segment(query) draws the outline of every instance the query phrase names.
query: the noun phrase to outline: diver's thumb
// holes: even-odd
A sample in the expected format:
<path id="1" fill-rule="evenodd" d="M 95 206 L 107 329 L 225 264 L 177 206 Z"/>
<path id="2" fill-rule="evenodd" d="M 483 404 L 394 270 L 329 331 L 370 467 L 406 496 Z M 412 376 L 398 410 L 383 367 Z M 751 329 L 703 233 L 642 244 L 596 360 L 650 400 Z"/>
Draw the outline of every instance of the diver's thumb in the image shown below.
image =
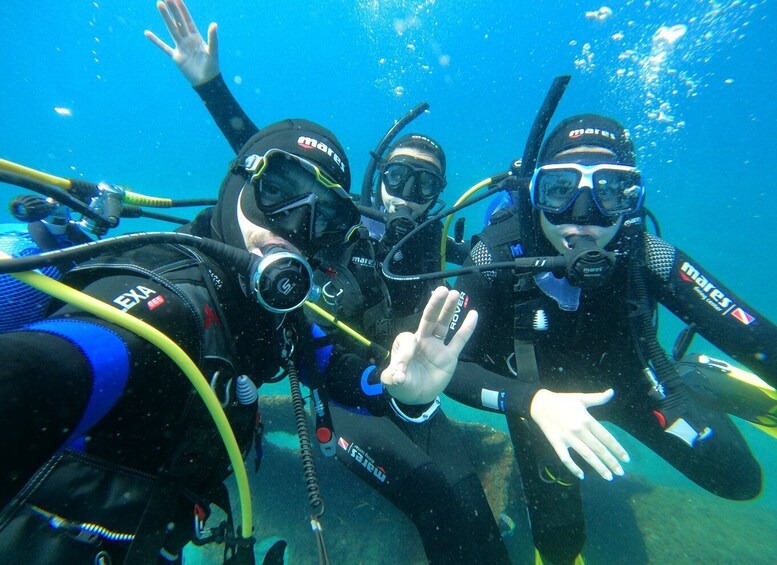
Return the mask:
<path id="1" fill-rule="evenodd" d="M 381 381 L 385 384 L 400 384 L 405 381 L 407 367 L 414 355 L 418 344 L 418 340 L 414 334 L 407 332 L 401 332 L 395 339 L 392 348 L 389 366 L 381 373 Z"/>
<path id="2" fill-rule="evenodd" d="M 599 406 L 604 404 L 611 400 L 614 394 L 613 388 L 599 393 L 584 393 L 579 395 L 579 398 L 586 408 L 593 406 Z"/>

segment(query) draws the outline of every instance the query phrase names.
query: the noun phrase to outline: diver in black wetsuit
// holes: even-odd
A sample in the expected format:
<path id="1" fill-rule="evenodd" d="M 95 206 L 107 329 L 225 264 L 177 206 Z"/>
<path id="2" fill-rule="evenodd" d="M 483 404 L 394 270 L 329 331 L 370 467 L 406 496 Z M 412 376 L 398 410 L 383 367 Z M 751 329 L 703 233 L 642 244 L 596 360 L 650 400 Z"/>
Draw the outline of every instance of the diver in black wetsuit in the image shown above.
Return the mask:
<path id="1" fill-rule="evenodd" d="M 508 563 L 506 551 L 481 486 L 469 461 L 460 456 L 460 445 L 436 401 L 418 409 L 395 403 L 388 415 L 378 400 L 384 397 L 384 387 L 376 377 L 381 372 L 375 364 L 366 367 L 361 357 L 352 354 L 347 342 L 338 344 L 326 367 L 322 367 L 330 394 L 347 373 L 363 375 L 361 388 L 334 399 L 329 408 L 337 440 L 337 458 L 357 475 L 403 510 L 418 527 L 429 561 L 435 563 Z M 375 222 L 371 230 L 381 230 L 377 236 L 351 246 L 348 257 L 338 265 L 322 265 L 331 279 L 330 284 L 322 284 L 324 296 L 342 294 L 337 315 L 350 323 L 355 316 L 362 331 L 384 342 L 394 325 L 388 319 L 397 315 L 399 303 L 403 315 L 415 314 L 418 303 L 432 288 L 425 282 L 420 289 L 408 284 L 403 292 L 390 293 L 376 268 L 395 238 Z M 388 151 L 388 158 L 381 167 L 381 178 L 392 178 L 391 189 L 397 196 L 386 193 L 382 200 L 388 207 L 382 211 L 410 221 L 411 225 L 433 205 L 444 185 L 444 154 L 436 143 L 426 138 L 405 146 L 401 139 Z M 216 65 L 203 71 L 207 74 L 194 80 L 185 73 L 234 150 L 244 137 L 257 129 L 228 90 Z M 170 1 L 160 9 L 178 49 L 188 41 L 201 49 L 200 42 L 192 39 L 178 22 L 192 22 L 185 5 Z M 410 270 L 436 268 L 439 264 L 439 253 L 421 265 L 410 253 L 400 262 Z M 424 169 L 425 191 L 415 190 L 421 165 Z M 426 445 L 430 436 L 437 439 L 431 444 L 440 448 L 430 451 L 416 445 Z M 209 45 L 215 45 L 215 28 L 209 29 Z M 439 246 L 440 228 L 438 224 L 435 230 L 434 246 Z M 348 284 L 352 270 L 355 284 Z M 318 270 L 319 282 L 327 283 Z M 397 297 L 396 301 L 383 299 L 388 296 Z M 347 405 L 359 407 L 349 411 Z M 391 241 L 379 242 L 385 236 Z M 380 314 L 370 317 L 370 311 Z"/>
<path id="2" fill-rule="evenodd" d="M 75 454 L 74 470 L 66 471 L 74 493 L 86 493 L 80 498 L 60 492 L 33 495 L 27 502 L 66 519 L 94 523 L 113 531 L 135 533 L 132 512 L 144 509 L 117 505 L 94 484 L 94 470 L 108 466 L 120 473 L 140 471 L 171 487 L 158 514 L 145 527 L 154 530 L 170 522 L 179 524 L 165 536 L 142 531 L 133 547 L 147 560 L 164 547 L 161 559 L 175 560 L 193 532 L 187 526 L 195 502 L 208 501 L 229 472 L 225 450 L 214 447 L 216 429 L 183 373 L 155 346 L 128 330 L 67 305 L 44 320 L 0 336 L 2 412 L 17 432 L 5 435 L 1 446 L 6 456 L 0 470 L 3 507 L 41 465 Z M 150 245 L 134 251 L 112 253 L 71 269 L 62 281 L 148 322 L 182 346 L 205 374 L 220 395 L 244 453 L 251 444 L 256 416 L 256 387 L 272 377 L 282 364 L 279 317 L 262 307 L 248 288 L 248 272 L 236 271 L 225 255 L 215 256 L 181 245 Z M 282 233 L 310 256 L 319 249 L 343 240 L 358 220 L 358 214 L 345 190 L 325 187 L 308 171 L 315 166 L 347 187 L 349 173 L 324 152 L 309 155 L 295 144 L 300 135 L 318 137 L 342 156 L 340 145 L 329 131 L 311 122 L 287 120 L 266 128 L 246 145 L 237 166 L 226 176 L 217 205 L 178 231 L 212 239 L 243 250 L 288 247 L 277 235 Z M 61 561 L 74 562 L 105 551 L 117 563 L 129 549 L 127 540 L 96 539 L 82 544 L 65 526 L 45 529 L 49 534 L 8 547 L 8 528 L 1 543 L 4 555 L 42 555 L 50 551 Z M 247 200 L 257 182 L 270 183 L 310 198 L 282 217 Z M 263 156 L 264 168 L 261 176 L 248 173 L 243 163 L 256 152 Z M 7 529 L 9 516 L 20 507 L 18 501 L 5 509 L 2 527 Z M 18 553 L 25 542 L 40 548 L 41 553 Z M 246 403 L 236 401 L 238 380 L 246 393 Z M 46 521 L 33 517 L 25 526 L 34 529 Z M 194 503 L 179 503 L 181 492 L 188 492 Z M 143 501 L 145 493 L 136 491 L 126 498 Z M 302 216 L 316 221 L 299 226 Z M 290 328 L 300 323 L 287 315 Z M 35 480 L 44 481 L 49 470 Z"/>
<path id="3" fill-rule="evenodd" d="M 547 256 L 589 250 L 606 259 L 560 278 L 553 273 L 515 275 L 511 269 L 487 270 L 458 278 L 462 311 L 477 309 L 486 332 L 478 331 L 465 352 L 446 394 L 472 406 L 506 414 L 523 482 L 535 543 L 545 563 L 572 563 L 583 547 L 585 537 L 579 479 L 553 463 L 553 452 L 542 430 L 562 457 L 552 426 L 563 415 L 538 412 L 527 404 L 548 389 L 559 392 L 615 389 L 614 400 L 592 411 L 597 418 L 611 421 L 644 443 L 690 479 L 714 494 L 733 500 L 751 500 L 759 494 L 762 482 L 760 468 L 730 417 L 701 406 L 656 341 L 653 313 L 659 302 L 687 323 L 695 323 L 700 334 L 773 385 L 777 384 L 777 328 L 678 249 L 643 230 L 643 188 L 635 163 L 634 148 L 626 130 L 616 121 L 599 115 L 582 115 L 563 120 L 545 140 L 528 192 L 512 192 L 513 206 L 496 214 L 487 228 L 475 238 L 469 264 L 484 265 L 526 257 Z M 583 471 L 572 467 L 581 480 Z M 529 423 L 529 415 L 541 426 Z"/>
<path id="4" fill-rule="evenodd" d="M 190 530 L 193 507 L 205 516 L 210 500 L 229 506 L 222 484 L 230 465 L 211 418 L 177 365 L 153 344 L 113 322 L 68 304 L 37 323 L 0 335 L 2 415 L 14 426 L 0 441 L 4 456 L 0 469 L 0 553 L 11 560 L 118 563 L 126 559 L 136 563 L 180 562 L 180 549 L 193 537 L 204 533 Z M 203 249 L 193 243 L 148 245 L 131 251 L 111 252 L 69 270 L 63 281 L 152 325 L 179 344 L 209 381 L 224 407 L 244 457 L 257 430 L 256 388 L 273 377 L 292 358 L 310 370 L 308 324 L 300 310 L 290 311 L 285 302 L 305 285 L 302 253 L 315 262 L 317 255 L 339 245 L 352 234 L 360 215 L 347 193 L 350 183 L 348 164 L 338 140 L 327 129 L 306 120 L 287 120 L 270 125 L 249 139 L 225 177 L 216 207 L 205 211 L 179 232 L 223 242 Z M 406 404 L 428 404 L 446 386 L 465 341 L 446 347 L 430 334 L 451 317 L 456 293 L 441 288 L 432 296 L 410 350 L 397 341 L 391 372 L 374 377 Z M 386 412 L 391 396 L 363 395 L 360 371 L 327 387 L 333 399 Z M 264 260 L 279 259 L 285 271 L 276 279 L 262 278 Z M 253 562 L 252 544 L 232 537 L 230 548 Z M 306 140 L 316 139 L 312 152 Z M 354 366 L 352 355 L 342 361 Z M 292 357 L 292 347 L 303 354 Z"/>

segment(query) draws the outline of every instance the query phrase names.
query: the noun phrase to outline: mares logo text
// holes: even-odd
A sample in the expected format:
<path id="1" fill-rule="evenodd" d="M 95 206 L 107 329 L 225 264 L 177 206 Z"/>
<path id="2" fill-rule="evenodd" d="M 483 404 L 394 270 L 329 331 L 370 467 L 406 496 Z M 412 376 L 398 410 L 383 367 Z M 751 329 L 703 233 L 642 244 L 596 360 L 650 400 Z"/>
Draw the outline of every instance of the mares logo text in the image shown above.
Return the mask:
<path id="1" fill-rule="evenodd" d="M 571 139 L 575 139 L 583 136 L 584 135 L 599 135 L 609 139 L 616 140 L 616 137 L 613 133 L 606 130 L 602 130 L 597 128 L 580 128 L 569 131 L 568 136 Z"/>
<path id="2" fill-rule="evenodd" d="M 379 481 L 379 482 L 384 483 L 386 482 L 386 474 L 383 468 L 376 465 L 374 459 L 367 454 L 364 450 L 354 443 L 348 443 L 344 438 L 340 437 L 338 440 L 338 446 L 346 451 L 355 461 L 361 465 Z"/>
<path id="3" fill-rule="evenodd" d="M 708 304 L 719 312 L 727 309 L 732 306 L 732 300 L 729 298 L 712 283 L 695 267 L 686 261 L 680 268 L 681 274 L 681 278 L 686 281 L 695 283 L 695 292 Z"/>
<path id="4" fill-rule="evenodd" d="M 756 321 L 756 317 L 747 312 L 741 307 L 736 307 L 736 304 L 711 282 L 695 267 L 686 261 L 680 268 L 680 275 L 682 280 L 696 284 L 694 290 L 705 302 L 723 315 L 730 315 L 744 325 L 749 325 Z"/>
<path id="5" fill-rule="evenodd" d="M 314 148 L 326 154 L 332 158 L 337 166 L 345 173 L 345 163 L 342 158 L 324 143 L 314 138 L 306 136 L 300 136 L 297 142 L 299 146 L 305 149 Z"/>

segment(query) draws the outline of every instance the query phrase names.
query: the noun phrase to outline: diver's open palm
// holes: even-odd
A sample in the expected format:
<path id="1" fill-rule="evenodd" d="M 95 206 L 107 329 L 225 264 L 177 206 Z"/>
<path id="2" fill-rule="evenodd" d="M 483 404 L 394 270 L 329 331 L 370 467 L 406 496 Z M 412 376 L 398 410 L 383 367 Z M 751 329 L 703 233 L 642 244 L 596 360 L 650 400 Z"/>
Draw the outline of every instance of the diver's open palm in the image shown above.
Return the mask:
<path id="1" fill-rule="evenodd" d="M 613 389 L 598 393 L 557 393 L 541 388 L 532 399 L 530 410 L 531 418 L 540 428 L 565 466 L 580 479 L 584 478 L 583 472 L 570 455 L 569 450 L 573 449 L 605 479 L 612 480 L 612 473 L 623 476 L 624 472 L 617 459 L 628 463 L 629 457 L 625 450 L 612 435 L 594 417 L 589 414 L 587 408 L 604 404 L 613 397 Z"/>
<path id="2" fill-rule="evenodd" d="M 172 59 L 186 79 L 194 86 L 203 84 L 219 75 L 217 26 L 214 22 L 209 25 L 208 32 L 208 42 L 206 43 L 195 24 L 188 9 L 182 0 L 167 0 L 157 2 L 157 7 L 173 40 L 174 47 L 167 44 L 151 31 L 147 30 L 143 34 Z"/>
<path id="3" fill-rule="evenodd" d="M 450 381 L 457 364 L 459 354 L 473 333 L 477 323 L 477 314 L 474 310 L 469 312 L 457 333 L 445 344 L 445 340 L 452 319 L 456 313 L 460 293 L 443 287 L 438 287 L 433 293 L 425 308 L 416 333 L 403 332 L 395 338 L 392 348 L 390 365 L 381 373 L 381 380 L 391 395 L 401 403 L 418 405 L 431 402 L 442 393 Z"/>

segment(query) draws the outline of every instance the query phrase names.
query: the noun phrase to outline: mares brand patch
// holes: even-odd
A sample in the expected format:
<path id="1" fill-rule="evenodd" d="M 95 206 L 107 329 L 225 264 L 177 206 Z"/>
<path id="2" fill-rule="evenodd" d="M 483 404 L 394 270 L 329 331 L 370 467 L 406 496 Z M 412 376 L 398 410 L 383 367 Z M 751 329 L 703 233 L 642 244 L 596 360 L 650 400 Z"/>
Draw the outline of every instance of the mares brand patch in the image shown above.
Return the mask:
<path id="1" fill-rule="evenodd" d="M 351 262 L 356 265 L 360 266 L 364 266 L 372 268 L 376 267 L 376 262 L 374 259 L 366 257 L 352 256 L 351 258 Z"/>
<path id="2" fill-rule="evenodd" d="M 596 128 L 576 128 L 578 129 L 571 130 L 568 134 L 569 139 L 576 139 L 585 135 L 596 135 L 604 137 L 612 140 L 616 140 L 616 136 L 611 132 L 604 130 Z"/>
<path id="3" fill-rule="evenodd" d="M 386 483 L 386 475 L 385 470 L 381 467 L 376 465 L 374 459 L 367 454 L 364 450 L 354 443 L 350 443 L 340 436 L 337 442 L 338 446 L 351 456 L 354 460 L 367 470 L 371 475 L 381 483 Z"/>
<path id="4" fill-rule="evenodd" d="M 634 217 L 636 218 L 631 218 L 625 221 L 623 225 L 625 226 L 623 227 L 628 227 L 634 225 L 638 225 L 643 223 L 643 221 L 641 217 Z"/>
<path id="5" fill-rule="evenodd" d="M 342 172 L 345 172 L 345 163 L 341 157 L 336 153 L 326 144 L 312 137 L 306 136 L 300 136 L 297 141 L 299 146 L 306 150 L 315 149 L 320 151 L 332 158 L 336 165 L 340 168 Z"/>
<path id="6" fill-rule="evenodd" d="M 146 301 L 150 296 L 158 294 L 157 291 L 141 285 L 139 285 L 134 288 L 120 295 L 113 299 L 113 302 L 120 307 L 121 311 L 126 312 L 128 311 L 142 302 Z"/>
<path id="7" fill-rule="evenodd" d="M 439 145 L 435 142 L 427 137 L 421 135 L 415 134 L 411 134 L 411 139 L 423 141 L 427 143 L 433 147 L 439 149 Z"/>
<path id="8" fill-rule="evenodd" d="M 692 264 L 686 261 L 680 268 L 680 274 L 682 281 L 694 283 L 694 290 L 704 302 L 722 315 L 730 315 L 746 326 L 754 322 L 756 318 L 737 305 L 722 291 L 718 288 Z"/>
<path id="9" fill-rule="evenodd" d="M 213 272 L 209 270 L 208 272 L 217 290 L 221 289 L 223 285 L 223 283 L 219 277 Z"/>
<path id="10" fill-rule="evenodd" d="M 695 286 L 694 290 L 705 302 L 719 312 L 732 308 L 732 301 L 712 283 L 694 266 L 686 261 L 680 268 L 680 276 L 683 281 L 693 283 Z"/>

